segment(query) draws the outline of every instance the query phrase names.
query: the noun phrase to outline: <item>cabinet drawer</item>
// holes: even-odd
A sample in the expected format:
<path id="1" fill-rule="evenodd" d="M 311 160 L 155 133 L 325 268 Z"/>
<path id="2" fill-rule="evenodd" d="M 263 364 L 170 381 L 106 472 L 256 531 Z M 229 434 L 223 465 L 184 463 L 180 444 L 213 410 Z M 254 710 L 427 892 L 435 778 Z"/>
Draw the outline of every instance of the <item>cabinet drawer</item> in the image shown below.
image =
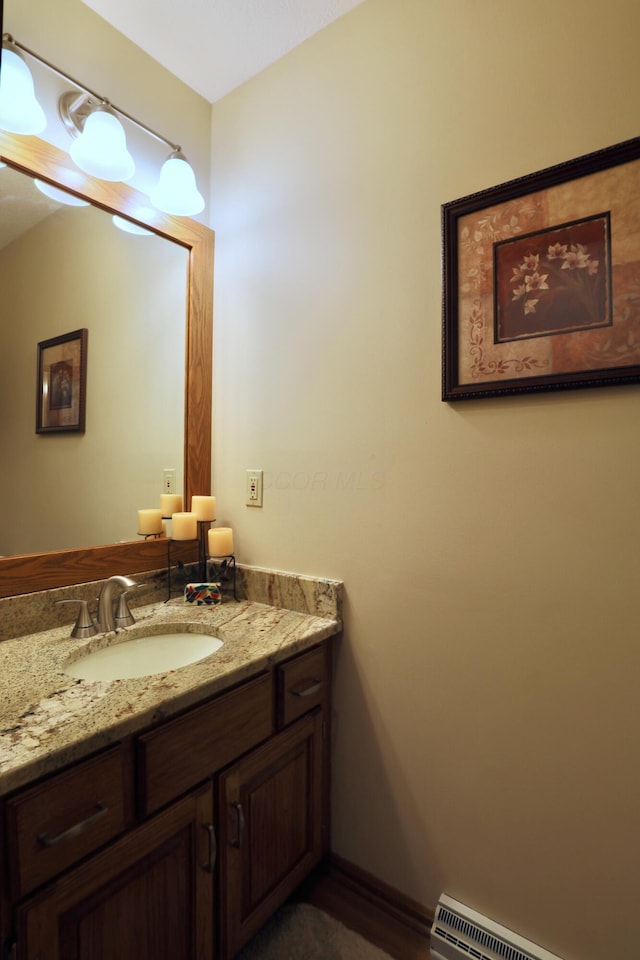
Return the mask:
<path id="1" fill-rule="evenodd" d="M 277 675 L 278 691 L 278 726 L 285 726 L 319 705 L 324 703 L 328 695 L 329 677 L 328 645 L 323 645 L 306 652 L 279 666 Z"/>
<path id="2" fill-rule="evenodd" d="M 151 813 L 200 782 L 268 737 L 273 731 L 273 686 L 270 674 L 264 674 L 174 720 L 170 721 L 138 738 L 136 746 L 141 812 L 145 814 Z"/>
<path id="3" fill-rule="evenodd" d="M 116 747 L 104 753 L 15 796 L 7 801 L 8 841 L 12 899 L 17 899 L 87 855 L 123 831 L 127 825 L 128 770 L 126 756 L 121 747 Z"/>

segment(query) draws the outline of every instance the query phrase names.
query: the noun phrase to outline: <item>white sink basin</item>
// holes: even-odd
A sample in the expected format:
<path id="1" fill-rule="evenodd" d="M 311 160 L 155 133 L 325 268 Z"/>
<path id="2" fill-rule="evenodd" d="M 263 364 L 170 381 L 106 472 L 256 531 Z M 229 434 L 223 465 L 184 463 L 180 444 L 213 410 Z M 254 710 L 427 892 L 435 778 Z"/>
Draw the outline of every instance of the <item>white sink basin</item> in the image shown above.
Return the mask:
<path id="1" fill-rule="evenodd" d="M 65 673 L 75 678 L 101 681 L 138 678 L 177 669 L 204 659 L 222 647 L 223 641 L 215 637 L 200 633 L 168 632 L 126 640 L 89 653 L 65 666 Z"/>

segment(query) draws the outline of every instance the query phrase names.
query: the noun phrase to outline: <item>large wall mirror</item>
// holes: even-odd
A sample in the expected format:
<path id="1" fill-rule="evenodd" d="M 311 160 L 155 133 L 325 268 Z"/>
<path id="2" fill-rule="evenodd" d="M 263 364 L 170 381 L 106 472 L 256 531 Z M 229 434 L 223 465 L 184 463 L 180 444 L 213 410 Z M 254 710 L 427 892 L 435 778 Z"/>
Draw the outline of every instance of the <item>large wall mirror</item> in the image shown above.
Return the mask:
<path id="1" fill-rule="evenodd" d="M 16 220 L 15 235 L 0 249 L 0 288 L 3 371 L 0 392 L 0 437 L 4 463 L 11 464 L 0 484 L 0 597 L 162 567 L 166 559 L 166 543 L 136 538 L 136 509 L 159 504 L 164 467 L 177 468 L 178 487 L 188 505 L 193 494 L 210 492 L 213 235 L 207 227 L 185 218 L 168 217 L 154 210 L 144 196 L 122 184 L 103 183 L 79 173 L 64 153 L 38 139 L 0 133 L 0 157 L 7 166 L 0 170 L 0 218 L 4 224 Z M 37 343 L 79 328 L 89 330 L 86 432 L 35 434 Z M 86 208 L 33 198 L 35 178 L 90 202 Z M 149 232 L 140 235 L 118 230 L 113 223 L 114 214 Z M 191 559 L 192 544 L 179 547 L 184 559 Z"/>

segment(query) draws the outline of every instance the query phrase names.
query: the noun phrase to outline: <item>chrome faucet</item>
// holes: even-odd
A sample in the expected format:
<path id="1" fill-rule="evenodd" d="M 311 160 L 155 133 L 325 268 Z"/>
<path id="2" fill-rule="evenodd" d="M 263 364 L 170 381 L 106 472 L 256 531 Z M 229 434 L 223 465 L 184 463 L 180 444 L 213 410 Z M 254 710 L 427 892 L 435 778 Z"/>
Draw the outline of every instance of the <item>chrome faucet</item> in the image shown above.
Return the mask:
<path id="1" fill-rule="evenodd" d="M 122 626 L 133 623 L 134 619 L 127 607 L 124 593 L 130 588 L 136 586 L 136 582 L 127 577 L 115 575 L 109 578 L 103 583 L 98 600 L 98 629 L 102 632 L 110 632 L 115 630 L 117 626 Z M 117 619 L 114 614 L 114 591 L 117 586 L 123 588 L 119 606 Z"/>

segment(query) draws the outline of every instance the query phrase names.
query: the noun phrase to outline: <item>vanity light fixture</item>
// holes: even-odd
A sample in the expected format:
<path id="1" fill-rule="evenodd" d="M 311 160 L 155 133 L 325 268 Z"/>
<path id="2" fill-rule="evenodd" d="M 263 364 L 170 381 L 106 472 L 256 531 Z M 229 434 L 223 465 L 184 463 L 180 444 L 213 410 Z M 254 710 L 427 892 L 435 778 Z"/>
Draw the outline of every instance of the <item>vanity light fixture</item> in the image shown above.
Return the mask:
<path id="1" fill-rule="evenodd" d="M 0 86 L 0 127 L 15 133 L 39 133 L 45 128 L 46 118 L 35 97 L 33 79 L 22 54 L 26 54 L 76 88 L 63 94 L 58 105 L 60 118 L 73 140 L 69 152 L 74 163 L 85 172 L 100 179 L 112 181 L 128 181 L 135 173 L 135 162 L 127 148 L 123 119 L 170 148 L 171 152 L 162 167 L 157 185 L 151 190 L 150 200 L 160 211 L 179 216 L 192 216 L 204 210 L 204 200 L 197 188 L 194 174 L 179 145 L 172 142 L 23 45 L 7 33 L 3 35 L 2 76 Z M 40 113 L 42 124 L 37 130 L 33 124 L 27 127 L 25 109 L 15 107 L 21 89 L 30 89 L 33 99 Z"/>
<path id="2" fill-rule="evenodd" d="M 46 126 L 46 118 L 43 110 L 35 95 L 33 78 L 27 64 L 8 35 L 4 35 L 2 46 L 2 67 L 0 73 L 0 128 L 12 133 L 32 135 L 42 132 Z"/>

